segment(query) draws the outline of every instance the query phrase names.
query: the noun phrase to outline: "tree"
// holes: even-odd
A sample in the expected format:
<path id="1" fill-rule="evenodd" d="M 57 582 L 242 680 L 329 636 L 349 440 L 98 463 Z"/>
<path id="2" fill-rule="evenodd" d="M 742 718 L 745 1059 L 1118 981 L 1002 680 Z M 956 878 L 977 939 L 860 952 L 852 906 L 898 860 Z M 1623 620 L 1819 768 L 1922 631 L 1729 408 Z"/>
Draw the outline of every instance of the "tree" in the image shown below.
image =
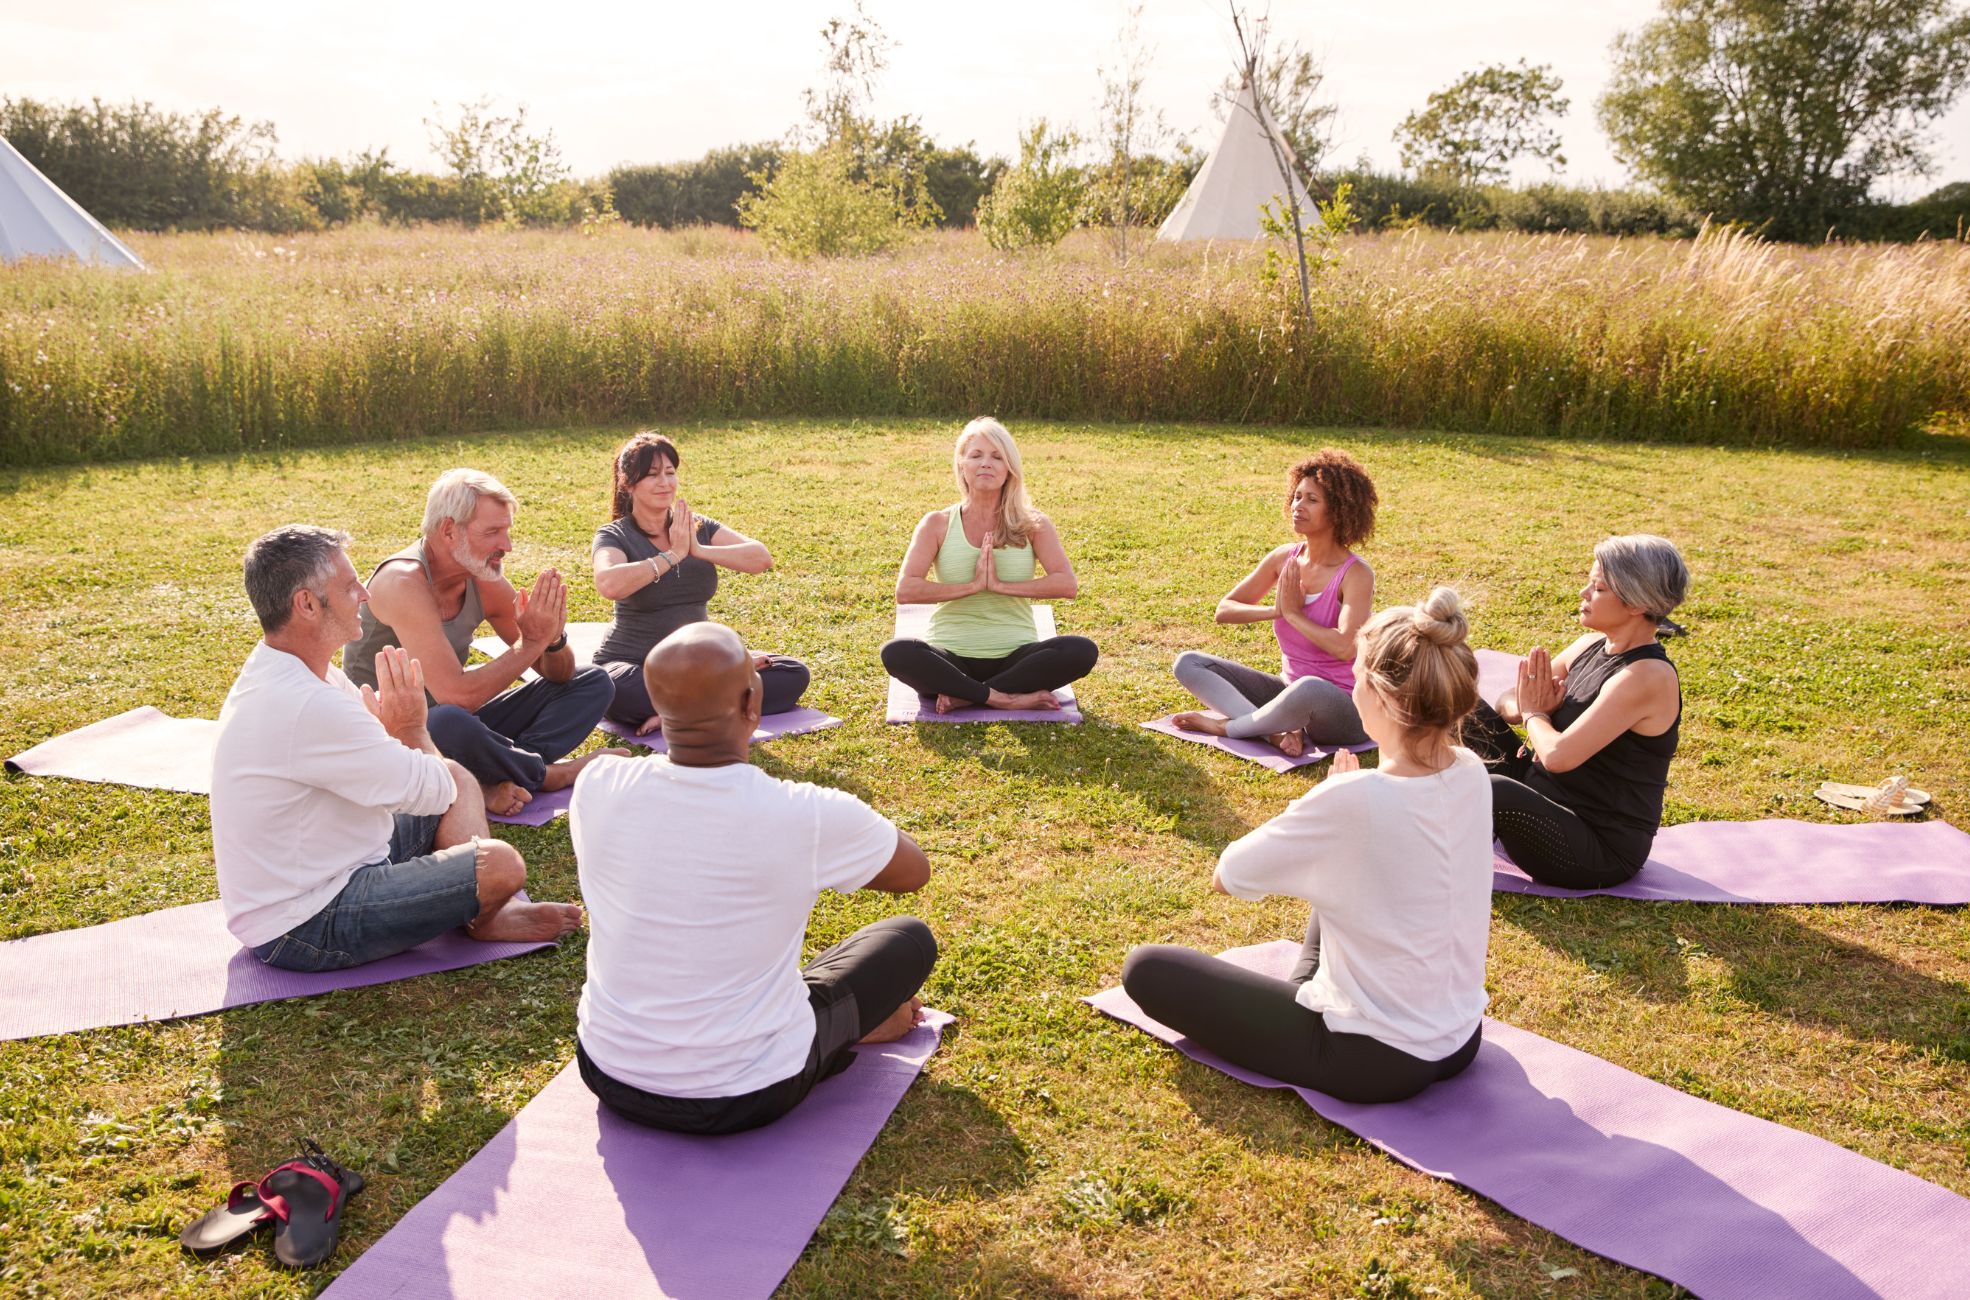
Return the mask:
<path id="1" fill-rule="evenodd" d="M 1115 256 L 1126 262 L 1139 239 L 1138 229 L 1167 213 L 1181 196 L 1188 179 L 1179 167 L 1172 167 L 1156 155 L 1175 140 L 1160 111 L 1146 104 L 1142 91 L 1153 50 L 1141 38 L 1142 5 L 1139 0 L 1127 10 L 1112 66 L 1101 68 L 1102 92 L 1095 143 L 1099 156 L 1091 172 L 1086 211 L 1090 222 L 1104 227 Z"/>
<path id="2" fill-rule="evenodd" d="M 1256 70 L 1258 99 L 1263 102 L 1296 161 L 1302 183 L 1312 190 L 1319 166 L 1329 149 L 1338 107 L 1321 99 L 1325 68 L 1307 51 L 1294 41 L 1276 50 L 1266 50 L 1260 41 L 1263 60 Z M 1218 93 L 1219 116 L 1232 109 L 1246 75 L 1242 68 L 1228 75 Z"/>
<path id="3" fill-rule="evenodd" d="M 460 189 L 466 221 L 526 220 L 547 203 L 553 188 L 569 176 L 551 132 L 536 136 L 527 131 L 527 106 L 519 105 L 511 116 L 492 113 L 492 100 L 484 99 L 459 105 L 459 121 L 449 125 L 440 114 L 425 120 L 433 148 L 453 173 Z"/>
<path id="4" fill-rule="evenodd" d="M 991 247 L 1006 251 L 1056 245 L 1078 224 L 1085 199 L 1085 182 L 1070 158 L 1080 142 L 1072 131 L 1053 133 L 1043 117 L 1022 133 L 1018 165 L 1006 170 L 978 210 L 978 224 Z"/>
<path id="5" fill-rule="evenodd" d="M 1448 87 L 1429 96 L 1423 110 L 1406 116 L 1395 134 L 1403 165 L 1423 174 L 1441 176 L 1463 186 L 1504 182 L 1510 163 L 1524 155 L 1544 160 L 1556 168 L 1565 164 L 1558 132 L 1548 119 L 1565 115 L 1570 102 L 1559 94 L 1562 84 L 1547 65 L 1531 66 L 1521 59 L 1515 68 L 1498 63 L 1470 72 Z"/>
<path id="6" fill-rule="evenodd" d="M 1616 38 L 1610 86 L 1599 102 L 1600 119 L 1622 160 L 1639 176 L 1701 211 L 1747 222 L 1767 223 L 1771 234 L 1786 238 L 1815 238 L 1887 175 L 1927 175 L 1932 164 L 1926 128 L 1945 113 L 1970 78 L 1970 16 L 1948 0 L 1664 0 L 1663 16 Z"/>

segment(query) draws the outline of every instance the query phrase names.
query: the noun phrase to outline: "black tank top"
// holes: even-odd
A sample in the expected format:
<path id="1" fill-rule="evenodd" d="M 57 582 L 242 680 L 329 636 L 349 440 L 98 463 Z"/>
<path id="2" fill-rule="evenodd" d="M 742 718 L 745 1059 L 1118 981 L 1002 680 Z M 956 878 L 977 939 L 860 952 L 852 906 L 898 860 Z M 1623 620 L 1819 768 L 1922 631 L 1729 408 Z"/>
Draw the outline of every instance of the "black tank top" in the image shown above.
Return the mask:
<path id="1" fill-rule="evenodd" d="M 1578 767 L 1557 774 L 1535 765 L 1529 784 L 1577 813 L 1595 830 L 1609 854 L 1626 865 L 1641 866 L 1660 824 L 1670 762 L 1678 746 L 1681 708 L 1680 683 L 1677 719 L 1661 735 L 1645 736 L 1631 730 L 1622 732 Z M 1578 654 L 1569 669 L 1562 702 L 1550 715 L 1554 726 L 1562 731 L 1571 726 L 1595 700 L 1609 679 L 1630 664 L 1646 660 L 1670 661 L 1661 644 L 1651 641 L 1614 656 L 1605 652 L 1604 641 Z"/>

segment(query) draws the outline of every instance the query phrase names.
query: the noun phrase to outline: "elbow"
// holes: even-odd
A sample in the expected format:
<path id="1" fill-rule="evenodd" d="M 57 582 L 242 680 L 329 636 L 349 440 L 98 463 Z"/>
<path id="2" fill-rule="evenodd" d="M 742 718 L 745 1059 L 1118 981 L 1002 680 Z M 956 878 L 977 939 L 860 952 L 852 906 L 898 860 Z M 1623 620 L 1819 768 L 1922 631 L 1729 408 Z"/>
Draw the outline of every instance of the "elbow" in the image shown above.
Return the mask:
<path id="1" fill-rule="evenodd" d="M 916 864 L 914 869 L 898 885 L 895 892 L 899 894 L 915 893 L 924 888 L 929 882 L 931 875 L 930 867 L 927 858 Z"/>
<path id="2" fill-rule="evenodd" d="M 768 553 L 763 551 L 753 572 L 763 574 L 771 571 L 774 566 L 773 557 Z"/>
<path id="3" fill-rule="evenodd" d="M 1219 624 L 1230 624 L 1233 620 L 1231 616 L 1232 612 L 1225 601 L 1220 601 L 1214 612 L 1214 621 Z"/>
<path id="4" fill-rule="evenodd" d="M 1539 758 L 1540 766 L 1550 773 L 1563 773 L 1573 770 L 1579 766 L 1580 760 L 1569 750 L 1560 746 L 1555 746 Z"/>
<path id="5" fill-rule="evenodd" d="M 1070 570 L 1063 578 L 1058 598 L 1063 599 L 1074 599 L 1078 594 L 1078 579 Z"/>

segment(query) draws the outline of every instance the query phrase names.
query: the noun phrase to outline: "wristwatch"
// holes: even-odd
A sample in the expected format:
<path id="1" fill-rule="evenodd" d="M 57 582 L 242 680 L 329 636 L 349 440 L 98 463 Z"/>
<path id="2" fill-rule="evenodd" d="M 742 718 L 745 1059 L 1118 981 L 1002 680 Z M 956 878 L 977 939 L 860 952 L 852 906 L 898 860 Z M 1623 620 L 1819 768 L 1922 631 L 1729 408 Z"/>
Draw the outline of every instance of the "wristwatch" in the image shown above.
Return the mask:
<path id="1" fill-rule="evenodd" d="M 545 648 L 545 653 L 555 653 L 567 647 L 568 643 L 568 637 L 565 631 Z"/>

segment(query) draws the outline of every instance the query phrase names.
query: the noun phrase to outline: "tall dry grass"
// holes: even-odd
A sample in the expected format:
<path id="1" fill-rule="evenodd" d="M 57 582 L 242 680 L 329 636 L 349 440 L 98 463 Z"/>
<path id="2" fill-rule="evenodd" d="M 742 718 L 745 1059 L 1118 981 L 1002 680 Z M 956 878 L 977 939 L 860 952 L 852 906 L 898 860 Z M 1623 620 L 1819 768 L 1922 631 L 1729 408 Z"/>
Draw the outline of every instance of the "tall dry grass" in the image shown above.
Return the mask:
<path id="1" fill-rule="evenodd" d="M 1770 444 L 1876 446 L 1898 442 L 1933 419 L 1970 417 L 1970 247 L 1959 245 L 1775 247 L 1733 232 L 1708 232 L 1695 242 L 1413 231 L 1348 239 L 1340 262 L 1318 276 L 1313 329 L 1300 329 L 1284 287 L 1261 284 L 1257 248 L 1164 246 L 1123 268 L 1085 239 L 1035 259 L 994 255 L 973 233 L 940 234 L 886 260 L 790 264 L 766 259 L 750 236 L 721 230 L 572 232 L 358 229 L 284 239 L 230 234 L 137 238 L 152 274 L 120 275 L 49 265 L 0 269 L 0 464 L 399 438 L 516 425 L 696 417 L 996 414 L 1091 420 L 1194 420 L 1423 426 L 1454 430 Z"/>

